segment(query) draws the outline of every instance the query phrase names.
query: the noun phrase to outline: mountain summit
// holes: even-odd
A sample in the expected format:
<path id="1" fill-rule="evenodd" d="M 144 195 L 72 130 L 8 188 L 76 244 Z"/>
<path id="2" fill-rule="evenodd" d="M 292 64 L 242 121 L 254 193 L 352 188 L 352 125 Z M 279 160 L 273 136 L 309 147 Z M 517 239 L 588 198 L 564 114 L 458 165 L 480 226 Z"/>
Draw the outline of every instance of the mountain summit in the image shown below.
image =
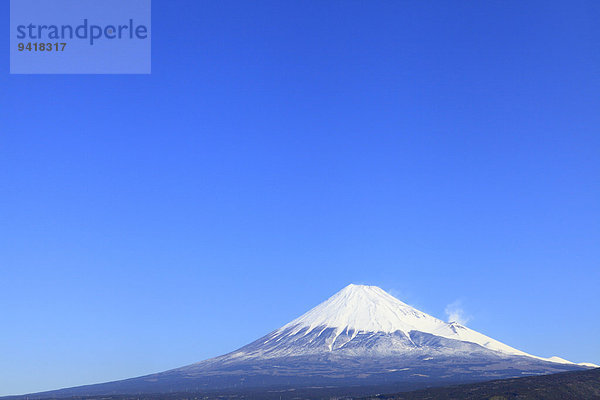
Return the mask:
<path id="1" fill-rule="evenodd" d="M 575 364 L 558 357 L 547 358 L 537 357 L 518 350 L 455 322 L 448 323 L 418 310 L 404 303 L 376 286 L 350 284 L 325 301 L 301 316 L 266 336 L 220 359 L 259 359 L 331 353 L 339 355 L 345 354 L 351 356 L 386 356 L 429 351 L 433 348 L 432 339 L 449 339 L 476 345 L 499 354 L 530 357 L 545 361 L 563 364 Z M 413 338 L 430 335 L 429 346 L 418 345 Z M 449 342 L 447 351 L 454 351 L 456 346 Z M 444 353 L 444 349 L 439 348 L 435 351 Z"/>
<path id="2" fill-rule="evenodd" d="M 282 328 L 283 330 L 290 327 L 307 327 L 309 332 L 318 327 L 334 328 L 338 330 L 361 332 L 384 332 L 389 333 L 399 330 L 405 331 L 416 330 L 438 324 L 440 321 L 417 310 L 395 298 L 377 286 L 371 286 L 350 284 L 327 300 L 300 317 L 291 322 Z"/>
<path id="3" fill-rule="evenodd" d="M 452 383 L 471 382 L 582 369 L 592 365 L 578 365 L 556 357 L 549 359 L 533 356 L 504 344 L 455 322 L 448 323 L 420 311 L 402 302 L 376 286 L 349 285 L 324 302 L 282 327 L 231 353 L 177 369 L 133 379 L 30 395 L 29 399 L 99 395 L 180 392 L 217 393 L 267 390 L 294 391 L 300 388 L 329 387 L 363 387 L 363 394 L 379 390 L 384 384 L 388 390 L 403 390 Z"/>
<path id="4" fill-rule="evenodd" d="M 291 334 L 302 332 L 307 335 L 316 330 L 321 334 L 328 329 L 333 329 L 336 336 L 331 342 L 330 350 L 339 349 L 349 342 L 340 340 L 339 335 L 353 339 L 359 334 L 370 333 L 403 334 L 408 337 L 411 331 L 423 332 L 442 337 L 476 343 L 486 348 L 510 354 L 523 355 L 527 354 L 465 327 L 455 322 L 447 323 L 420 311 L 406 304 L 392 296 L 377 286 L 371 286 L 350 284 L 330 298 L 305 314 L 275 332 L 285 332 L 289 330 Z M 391 347 L 390 351 L 399 350 Z"/>

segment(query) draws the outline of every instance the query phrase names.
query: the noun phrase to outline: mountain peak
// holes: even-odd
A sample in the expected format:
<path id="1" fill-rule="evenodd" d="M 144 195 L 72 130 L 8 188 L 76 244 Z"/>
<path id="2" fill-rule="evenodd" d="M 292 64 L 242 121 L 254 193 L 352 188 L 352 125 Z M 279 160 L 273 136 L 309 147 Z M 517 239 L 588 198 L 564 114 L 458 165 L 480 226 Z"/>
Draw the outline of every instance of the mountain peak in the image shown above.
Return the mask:
<path id="1" fill-rule="evenodd" d="M 484 348 L 506 354 L 534 357 L 539 358 L 518 350 L 455 322 L 448 323 L 416 309 L 409 305 L 404 303 L 377 286 L 350 284 L 319 305 L 274 332 L 273 337 L 281 341 L 281 335 L 296 337 L 309 337 L 313 333 L 319 337 L 322 332 L 333 331 L 334 343 L 330 345 L 330 349 L 334 349 L 335 340 L 342 333 L 348 336 L 351 341 L 357 334 L 400 334 L 410 338 L 411 332 L 421 332 L 445 338 L 478 344 Z"/>
<path id="2" fill-rule="evenodd" d="M 361 293 L 369 298 L 370 297 L 375 297 L 382 294 L 388 294 L 384 290 L 377 286 L 370 285 L 356 284 L 350 284 L 345 287 L 336 293 L 334 296 L 342 294 L 349 295 L 358 295 Z"/>
<path id="3" fill-rule="evenodd" d="M 351 284 L 353 283 L 349 284 L 340 291 L 349 290 L 362 290 L 370 288 L 375 288 L 381 290 L 381 288 L 377 287 L 378 286 L 359 284 Z"/>
<path id="4" fill-rule="evenodd" d="M 380 332 L 391 333 L 399 330 L 406 332 L 413 330 L 431 329 L 444 322 L 419 311 L 395 298 L 380 288 L 376 286 L 350 284 L 319 305 L 300 317 L 286 325 L 282 329 L 293 327 L 300 329 L 308 328 L 308 332 L 318 328 L 334 328 L 338 330 L 361 332 Z"/>

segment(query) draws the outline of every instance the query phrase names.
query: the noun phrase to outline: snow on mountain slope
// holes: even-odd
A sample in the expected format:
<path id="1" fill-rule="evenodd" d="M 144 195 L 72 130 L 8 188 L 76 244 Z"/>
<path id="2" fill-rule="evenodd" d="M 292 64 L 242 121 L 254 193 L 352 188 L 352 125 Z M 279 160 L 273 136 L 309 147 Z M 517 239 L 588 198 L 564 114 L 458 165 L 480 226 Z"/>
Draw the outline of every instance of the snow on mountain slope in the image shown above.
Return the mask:
<path id="1" fill-rule="evenodd" d="M 408 338 L 413 331 L 427 333 L 440 337 L 478 344 L 487 349 L 505 354 L 532 357 L 547 361 L 559 363 L 573 363 L 556 357 L 548 359 L 534 356 L 509 346 L 455 322 L 448 323 L 420 311 L 402 302 L 376 286 L 357 285 L 351 284 L 311 310 L 269 335 L 263 344 L 285 342 L 284 337 L 298 342 L 300 338 L 309 338 L 311 343 L 322 341 L 323 332 L 327 335 L 333 333 L 331 338 L 325 339 L 330 350 L 341 347 L 334 345 L 341 334 L 345 344 L 362 334 L 369 333 L 402 334 Z M 293 346 L 287 346 L 288 354 L 293 354 Z M 396 341 L 399 347 L 403 344 Z"/>
<path id="2" fill-rule="evenodd" d="M 353 330 L 359 332 L 381 332 L 390 333 L 399 330 L 403 331 L 418 330 L 425 331 L 440 326 L 443 322 L 411 307 L 390 295 L 376 286 L 355 285 L 350 284 L 327 300 L 281 328 L 283 330 L 294 326 L 298 331 L 305 327 L 309 327 L 309 332 L 314 329 L 322 327 Z"/>

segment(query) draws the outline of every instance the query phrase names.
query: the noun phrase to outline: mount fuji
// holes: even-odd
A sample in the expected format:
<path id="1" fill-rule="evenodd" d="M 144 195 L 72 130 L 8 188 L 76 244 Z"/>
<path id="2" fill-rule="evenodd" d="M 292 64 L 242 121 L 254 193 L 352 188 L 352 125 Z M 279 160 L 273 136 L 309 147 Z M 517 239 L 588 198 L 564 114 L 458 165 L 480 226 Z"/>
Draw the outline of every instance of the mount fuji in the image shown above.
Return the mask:
<path id="1" fill-rule="evenodd" d="M 179 392 L 211 393 L 274 389 L 293 390 L 300 388 L 345 388 L 349 387 L 366 388 L 364 392 L 375 391 L 383 386 L 396 390 L 405 390 L 430 386 L 553 373 L 594 367 L 594 364 L 576 364 L 557 357 L 545 358 L 534 356 L 509 346 L 455 322 L 447 323 L 407 305 L 376 286 L 349 285 L 324 302 L 284 326 L 245 346 L 228 354 L 165 372 L 119 381 L 28 395 L 29 399 L 126 394 Z"/>

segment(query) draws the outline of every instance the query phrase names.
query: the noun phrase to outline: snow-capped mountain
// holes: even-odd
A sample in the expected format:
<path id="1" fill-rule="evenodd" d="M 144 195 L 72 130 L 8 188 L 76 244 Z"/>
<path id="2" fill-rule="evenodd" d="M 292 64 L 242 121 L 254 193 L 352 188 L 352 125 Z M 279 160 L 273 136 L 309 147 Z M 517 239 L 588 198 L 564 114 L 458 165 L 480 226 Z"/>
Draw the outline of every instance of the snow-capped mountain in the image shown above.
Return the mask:
<path id="1" fill-rule="evenodd" d="M 325 351 L 339 353 L 393 355 L 419 348 L 410 340 L 411 332 L 425 333 L 444 338 L 477 344 L 484 348 L 504 354 L 531 357 L 546 361 L 567 364 L 574 364 L 559 357 L 545 358 L 530 355 L 468 328 L 456 322 L 447 323 L 412 307 L 397 299 L 378 287 L 350 284 L 330 298 L 301 316 L 256 342 L 254 346 L 247 346 L 231 354 L 230 357 L 251 357 L 266 358 L 321 353 Z M 376 338 L 380 342 L 386 338 L 397 338 L 386 346 L 373 346 L 373 339 L 369 344 L 359 345 L 360 341 Z"/>
<path id="2" fill-rule="evenodd" d="M 43 393 L 28 398 L 61 397 L 80 395 L 93 395 L 190 391 L 200 392 L 233 391 L 262 388 L 294 389 L 314 386 L 379 388 L 385 384 L 391 391 L 450 383 L 468 382 L 537 374 L 544 374 L 593 367 L 593 364 L 575 364 L 557 357 L 546 359 L 530 355 L 454 322 L 448 323 L 415 309 L 375 286 L 349 285 L 324 302 L 282 327 L 231 353 L 184 367 L 139 378 Z"/>
<path id="3" fill-rule="evenodd" d="M 416 347 L 410 340 L 410 332 L 422 332 L 445 338 L 474 343 L 491 350 L 513 355 L 531 356 L 525 353 L 454 322 L 448 323 L 424 313 L 400 301 L 378 287 L 350 284 L 323 303 L 269 335 L 256 352 L 242 353 L 248 356 L 275 357 L 319 353 L 325 351 L 335 351 L 340 352 L 346 349 L 352 349 L 354 354 L 361 351 L 369 353 L 376 352 L 383 354 L 397 354 Z M 384 347 L 355 346 L 355 340 L 382 334 L 406 338 L 403 342 Z"/>

